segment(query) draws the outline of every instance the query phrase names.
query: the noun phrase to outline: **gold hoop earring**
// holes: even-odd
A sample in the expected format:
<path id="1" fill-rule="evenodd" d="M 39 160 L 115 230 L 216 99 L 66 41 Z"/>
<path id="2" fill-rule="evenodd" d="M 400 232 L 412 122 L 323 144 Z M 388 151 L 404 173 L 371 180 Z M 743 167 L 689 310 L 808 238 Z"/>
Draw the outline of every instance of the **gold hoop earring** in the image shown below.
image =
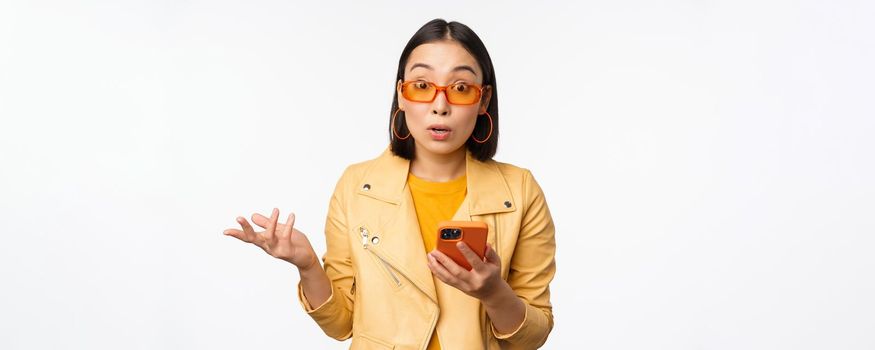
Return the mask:
<path id="1" fill-rule="evenodd" d="M 474 137 L 473 132 L 471 136 L 471 137 L 475 142 L 480 143 L 484 143 L 489 140 L 493 132 L 493 121 L 491 115 L 487 112 L 485 112 L 489 120 L 490 126 L 489 132 L 486 138 L 481 141 Z"/>
<path id="2" fill-rule="evenodd" d="M 397 132 L 395 128 L 395 121 L 397 114 L 402 109 L 398 108 L 393 114 L 392 121 L 391 130 L 392 128 L 393 133 L 396 137 L 397 138 L 401 140 L 405 140 L 410 137 L 410 133 L 408 130 L 408 135 L 404 137 L 401 137 Z"/>

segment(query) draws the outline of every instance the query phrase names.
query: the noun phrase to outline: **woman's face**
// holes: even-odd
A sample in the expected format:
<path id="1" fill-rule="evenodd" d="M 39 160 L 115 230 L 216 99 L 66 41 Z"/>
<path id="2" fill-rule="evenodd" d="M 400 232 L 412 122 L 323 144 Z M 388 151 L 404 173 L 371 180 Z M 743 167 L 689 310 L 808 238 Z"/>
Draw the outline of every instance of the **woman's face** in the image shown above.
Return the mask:
<path id="1" fill-rule="evenodd" d="M 445 92 L 440 91 L 432 102 L 416 102 L 405 99 L 401 93 L 401 80 L 396 85 L 399 106 L 404 112 L 407 126 L 414 141 L 417 155 L 423 152 L 439 154 L 449 154 L 465 146 L 466 141 L 471 135 L 479 114 L 485 113 L 491 97 L 491 89 L 484 86 L 479 102 L 471 105 L 456 105 L 448 103 Z M 404 81 L 419 80 L 432 82 L 440 86 L 444 86 L 459 82 L 482 84 L 483 75 L 475 58 L 457 42 L 449 39 L 420 45 L 411 52 L 404 70 Z M 445 135 L 431 130 L 436 126 L 449 130 Z"/>

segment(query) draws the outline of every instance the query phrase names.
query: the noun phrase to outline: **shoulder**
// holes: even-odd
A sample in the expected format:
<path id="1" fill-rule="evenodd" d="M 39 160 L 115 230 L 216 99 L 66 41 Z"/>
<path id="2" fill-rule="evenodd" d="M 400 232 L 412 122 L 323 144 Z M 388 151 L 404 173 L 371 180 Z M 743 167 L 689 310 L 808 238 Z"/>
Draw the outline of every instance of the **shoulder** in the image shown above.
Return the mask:
<path id="1" fill-rule="evenodd" d="M 523 167 L 510 163 L 493 160 L 491 160 L 487 163 L 492 163 L 504 176 L 508 177 L 523 177 L 531 175 L 531 171 L 527 168 Z"/>
<path id="2" fill-rule="evenodd" d="M 369 159 L 355 162 L 347 165 L 341 174 L 339 181 L 350 181 L 354 182 L 363 177 L 366 172 L 375 165 L 380 158 L 376 156 L 376 158 Z"/>
<path id="3" fill-rule="evenodd" d="M 361 181 L 371 168 L 373 168 L 379 161 L 385 157 L 385 153 L 370 159 L 362 160 L 350 163 L 345 167 L 337 181 L 335 191 L 351 190 Z"/>
<path id="4" fill-rule="evenodd" d="M 533 173 L 529 168 L 510 163 L 497 161 L 491 161 L 494 166 L 504 177 L 512 192 L 518 193 L 523 201 L 527 204 L 536 198 L 544 196 L 543 190 L 536 179 Z"/>
<path id="5" fill-rule="evenodd" d="M 357 162 L 347 165 L 341 175 L 341 178 L 357 178 L 361 176 L 369 168 L 375 163 L 376 159 L 371 159 Z"/>
<path id="6" fill-rule="evenodd" d="M 516 183 L 522 185 L 528 184 L 534 181 L 534 176 L 532 172 L 529 168 L 523 167 L 515 164 L 493 160 L 489 163 L 493 163 L 495 168 L 506 178 L 509 183 Z"/>

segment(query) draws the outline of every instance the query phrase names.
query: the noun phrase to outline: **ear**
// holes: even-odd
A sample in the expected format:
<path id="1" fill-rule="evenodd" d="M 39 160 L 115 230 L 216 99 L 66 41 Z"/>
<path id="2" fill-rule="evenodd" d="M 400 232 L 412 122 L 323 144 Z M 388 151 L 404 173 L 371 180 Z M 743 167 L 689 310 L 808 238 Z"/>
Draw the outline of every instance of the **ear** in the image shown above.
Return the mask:
<path id="1" fill-rule="evenodd" d="M 406 106 L 404 106 L 404 100 L 401 94 L 401 92 L 402 80 L 399 79 L 396 84 L 396 88 L 397 96 L 398 107 L 403 110 L 404 110 Z"/>
<path id="2" fill-rule="evenodd" d="M 483 90 L 481 99 L 481 103 L 480 108 L 478 114 L 483 114 L 487 112 L 487 109 L 491 100 L 492 94 L 492 87 L 491 85 L 487 85 Z"/>

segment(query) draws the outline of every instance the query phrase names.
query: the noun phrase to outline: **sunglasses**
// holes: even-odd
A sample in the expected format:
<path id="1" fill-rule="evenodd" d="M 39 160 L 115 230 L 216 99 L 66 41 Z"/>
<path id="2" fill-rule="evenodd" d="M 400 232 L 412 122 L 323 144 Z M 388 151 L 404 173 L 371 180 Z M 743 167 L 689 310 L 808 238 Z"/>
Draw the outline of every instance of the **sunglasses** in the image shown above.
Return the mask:
<path id="1" fill-rule="evenodd" d="M 444 91 L 447 100 L 450 104 L 461 105 L 470 105 L 479 102 L 483 88 L 479 85 L 464 83 L 461 82 L 445 86 L 440 86 L 428 81 L 417 80 L 419 81 L 412 81 L 402 82 L 401 91 L 403 97 L 410 101 L 417 102 L 432 102 L 440 91 Z"/>

